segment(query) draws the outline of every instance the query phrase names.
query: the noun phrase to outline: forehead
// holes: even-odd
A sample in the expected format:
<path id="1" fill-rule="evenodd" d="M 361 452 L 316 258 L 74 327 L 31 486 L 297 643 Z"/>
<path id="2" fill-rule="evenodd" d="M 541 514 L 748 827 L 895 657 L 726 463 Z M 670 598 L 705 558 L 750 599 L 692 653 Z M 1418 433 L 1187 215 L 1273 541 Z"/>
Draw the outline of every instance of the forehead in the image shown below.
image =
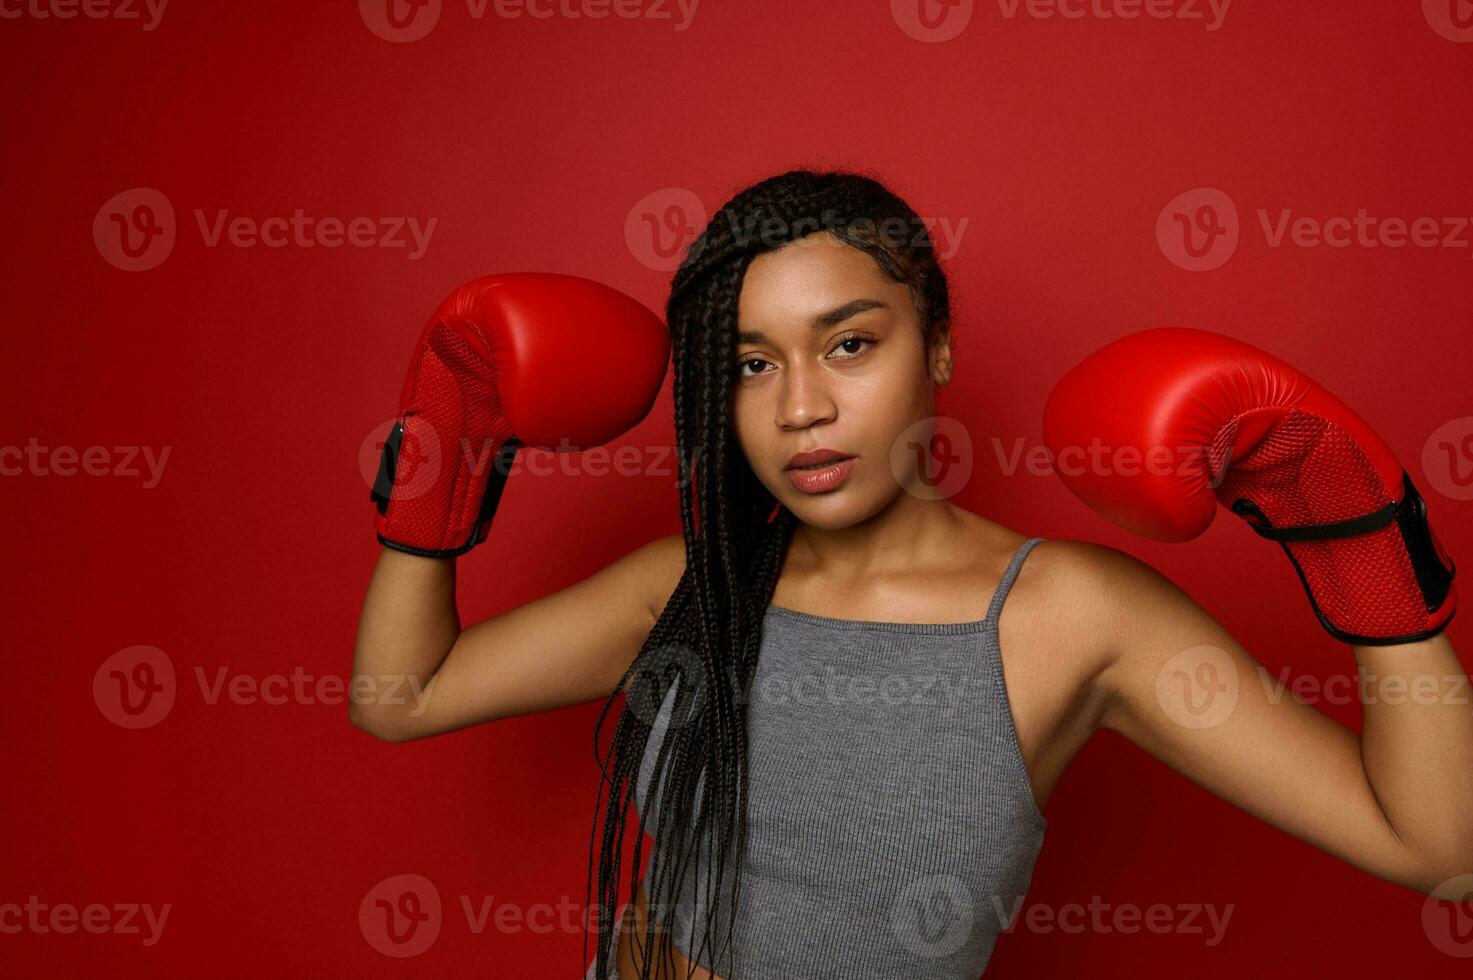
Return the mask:
<path id="1" fill-rule="evenodd" d="M 741 329 L 758 329 L 788 320 L 807 321 L 817 314 L 858 297 L 874 297 L 896 305 L 895 300 L 908 297 L 908 287 L 888 277 L 870 256 L 859 249 L 835 240 L 827 233 L 816 233 L 790 243 L 779 249 L 759 255 L 749 264 L 738 300 L 738 319 Z"/>

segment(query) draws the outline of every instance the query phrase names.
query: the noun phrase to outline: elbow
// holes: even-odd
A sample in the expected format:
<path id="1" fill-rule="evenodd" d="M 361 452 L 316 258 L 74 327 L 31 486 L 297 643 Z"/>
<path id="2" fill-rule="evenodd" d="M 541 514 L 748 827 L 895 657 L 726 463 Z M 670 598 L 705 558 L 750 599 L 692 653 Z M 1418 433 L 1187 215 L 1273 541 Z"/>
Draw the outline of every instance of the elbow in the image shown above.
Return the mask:
<path id="1" fill-rule="evenodd" d="M 411 741 L 416 737 L 401 726 L 395 725 L 380 712 L 371 710 L 371 706 L 350 701 L 348 713 L 350 723 L 354 728 L 371 736 L 380 741 L 395 744 Z"/>
<path id="2" fill-rule="evenodd" d="M 1416 890 L 1433 898 L 1460 904 L 1473 900 L 1473 862 L 1460 869 L 1447 869 L 1432 876 L 1423 878 Z"/>
<path id="3" fill-rule="evenodd" d="M 391 739 L 385 738 L 380 725 L 371 712 L 367 711 L 363 705 L 350 701 L 348 711 L 348 719 L 353 728 L 384 741 L 391 741 Z"/>
<path id="4" fill-rule="evenodd" d="M 1473 899 L 1473 854 L 1464 854 L 1454 857 L 1448 856 L 1435 860 L 1427 860 L 1422 863 L 1423 870 L 1415 886 L 1417 891 L 1435 898 L 1461 903 Z"/>

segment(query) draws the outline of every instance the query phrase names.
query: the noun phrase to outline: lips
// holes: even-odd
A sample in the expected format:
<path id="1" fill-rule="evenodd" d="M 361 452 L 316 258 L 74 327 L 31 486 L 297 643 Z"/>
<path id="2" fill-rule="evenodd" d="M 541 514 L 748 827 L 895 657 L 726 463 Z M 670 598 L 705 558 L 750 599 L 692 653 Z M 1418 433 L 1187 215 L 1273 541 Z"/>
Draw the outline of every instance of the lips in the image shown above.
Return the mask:
<path id="1" fill-rule="evenodd" d="M 804 468 L 811 468 L 816 469 L 846 459 L 853 458 L 852 454 L 847 454 L 834 449 L 823 448 L 815 450 L 803 452 L 793 455 L 789 460 L 785 470 L 792 470 Z"/>
<path id="2" fill-rule="evenodd" d="M 785 475 L 795 489 L 805 494 L 814 495 L 824 494 L 836 490 L 847 482 L 849 476 L 858 463 L 858 457 L 849 456 L 836 458 L 832 457 L 828 461 L 805 467 L 793 467 L 786 470 Z"/>

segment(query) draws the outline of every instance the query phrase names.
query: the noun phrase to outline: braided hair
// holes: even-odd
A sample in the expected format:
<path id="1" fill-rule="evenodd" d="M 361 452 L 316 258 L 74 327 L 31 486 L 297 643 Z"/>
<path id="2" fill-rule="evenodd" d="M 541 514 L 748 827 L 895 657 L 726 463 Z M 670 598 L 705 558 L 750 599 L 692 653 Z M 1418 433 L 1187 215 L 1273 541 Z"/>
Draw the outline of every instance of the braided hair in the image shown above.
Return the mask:
<path id="1" fill-rule="evenodd" d="M 673 399 L 686 569 L 636 658 L 604 706 L 594 732 L 596 758 L 603 725 L 622 690 L 627 693 L 602 770 L 589 853 L 590 883 L 600 804 L 605 804 L 598 867 L 598 909 L 616 909 L 626 821 L 656 712 L 674 688 L 672 713 L 648 782 L 659 787 L 655 839 L 649 921 L 639 948 L 653 950 L 654 926 L 676 899 L 695 852 L 711 855 L 715 868 L 705 881 L 709 896 L 732 877 L 731 920 L 718 924 L 715 903 L 708 900 L 701 950 L 730 941 L 746 845 L 747 697 L 758 659 L 763 615 L 773 595 L 798 519 L 758 481 L 734 437 L 728 412 L 735 367 L 738 299 L 747 269 L 754 257 L 819 232 L 868 253 L 891 279 L 908 285 L 921 322 L 925 349 L 950 327 L 948 286 L 925 225 L 912 209 L 878 180 L 857 172 L 793 170 L 755 183 L 726 202 L 690 246 L 672 281 L 666 311 L 674 363 Z M 609 942 L 612 916 L 599 915 L 595 977 L 607 980 L 617 973 Z M 637 835 L 629 878 L 631 900 L 638 886 L 644 838 Z M 664 979 L 674 970 L 668 942 L 656 976 Z M 640 980 L 651 980 L 654 956 L 642 956 Z"/>

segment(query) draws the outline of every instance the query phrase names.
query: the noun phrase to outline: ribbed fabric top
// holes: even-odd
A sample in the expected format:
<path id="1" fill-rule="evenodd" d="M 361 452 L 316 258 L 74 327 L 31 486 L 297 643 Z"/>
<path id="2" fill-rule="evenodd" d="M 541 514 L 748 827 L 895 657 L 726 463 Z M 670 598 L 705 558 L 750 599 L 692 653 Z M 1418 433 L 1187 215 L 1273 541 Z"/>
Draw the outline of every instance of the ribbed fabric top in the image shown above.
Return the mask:
<path id="1" fill-rule="evenodd" d="M 697 888 L 693 861 L 672 916 L 664 920 L 683 954 L 722 977 L 742 980 L 891 978 L 969 980 L 983 973 L 998 934 L 1013 918 L 1027 890 L 1048 823 L 1035 806 L 1004 683 L 997 628 L 1001 607 L 1029 551 L 1044 538 L 1031 538 L 1018 547 L 981 620 L 944 625 L 836 619 L 769 605 L 749 705 L 749 838 L 740 905 L 731 941 L 713 965 L 715 950 L 699 946 L 706 912 L 705 883 Z M 637 786 L 636 803 L 643 816 L 653 765 L 673 707 L 673 689 L 657 714 Z M 731 899 L 724 893 L 719 900 L 722 924 Z M 710 872 L 709 851 L 699 861 L 702 875 Z"/>

